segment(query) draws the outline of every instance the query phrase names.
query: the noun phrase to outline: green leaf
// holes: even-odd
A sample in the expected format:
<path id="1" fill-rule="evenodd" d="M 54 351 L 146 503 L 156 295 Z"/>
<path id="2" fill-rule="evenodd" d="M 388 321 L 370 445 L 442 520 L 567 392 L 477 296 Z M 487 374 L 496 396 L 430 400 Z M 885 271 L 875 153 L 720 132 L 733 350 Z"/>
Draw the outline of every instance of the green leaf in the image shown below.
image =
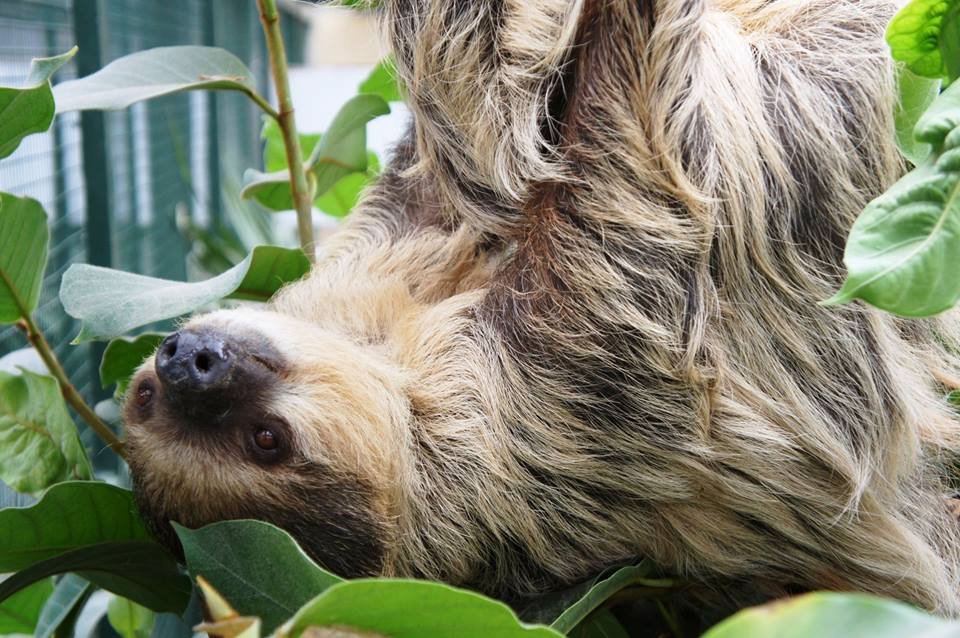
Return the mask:
<path id="1" fill-rule="evenodd" d="M 705 634 L 702 638 L 807 638 L 816 636 L 854 638 L 960 638 L 960 626 L 957 622 L 938 618 L 902 603 L 861 594 L 814 593 L 743 611 L 724 621 Z"/>
<path id="2" fill-rule="evenodd" d="M 156 349 L 165 336 L 164 334 L 151 332 L 132 337 L 122 337 L 111 341 L 104 351 L 100 366 L 100 376 L 103 389 L 109 388 L 113 384 L 117 385 L 117 394 L 121 395 L 125 393 L 130 379 L 135 371 Z"/>
<path id="3" fill-rule="evenodd" d="M 365 173 L 368 168 L 368 156 L 366 148 L 366 124 L 376 117 L 390 112 L 389 105 L 377 95 L 357 95 L 341 107 L 330 126 L 315 146 L 306 162 L 306 170 L 311 173 L 315 184 L 315 198 L 319 198 L 346 176 L 355 172 Z M 266 173 L 249 168 L 244 174 L 241 195 L 245 198 L 252 198 L 270 210 L 289 210 L 294 207 L 289 182 L 289 171 L 285 168 Z M 274 150 L 268 159 L 267 170 L 286 166 L 285 156 Z M 283 158 L 282 165 L 278 156 Z"/>
<path id="4" fill-rule="evenodd" d="M 652 572 L 652 566 L 646 560 L 638 565 L 623 567 L 608 575 L 603 574 L 585 584 L 590 587 L 571 603 L 567 603 L 563 611 L 551 622 L 551 626 L 559 631 L 566 633 L 578 625 L 611 597 L 618 592 L 629 587 L 638 586 L 653 588 L 668 587 L 673 584 L 668 581 L 655 580 L 648 578 Z"/>
<path id="5" fill-rule="evenodd" d="M 283 211 L 295 209 L 292 195 L 289 171 L 285 169 L 280 171 L 266 173 L 253 169 L 248 169 L 243 173 L 241 196 L 246 199 L 253 199 L 262 206 L 273 211 Z"/>
<path id="6" fill-rule="evenodd" d="M 291 190 L 285 145 L 280 127 L 274 118 L 264 117 L 264 122 L 261 132 L 261 137 L 264 141 L 264 172 L 249 168 L 244 174 L 242 197 L 253 198 L 267 209 L 277 211 L 290 210 L 295 207 Z M 300 134 L 300 141 L 302 158 L 304 162 L 320 140 L 321 134 Z"/>
<path id="7" fill-rule="evenodd" d="M 411 580 L 371 579 L 349 581 L 333 586 L 303 607 L 278 633 L 279 637 L 299 638 L 304 630 L 311 627 L 340 627 L 376 632 L 392 638 L 487 638 L 494 635 L 500 638 L 555 638 L 563 635 L 550 627 L 523 625 L 509 607 L 502 603 L 472 592 L 437 583 Z"/>
<path id="8" fill-rule="evenodd" d="M 198 530 L 190 530 L 178 525 L 174 526 L 183 546 L 189 571 L 194 576 L 203 576 L 243 616 L 256 616 L 261 618 L 265 632 L 269 632 L 291 617 L 302 605 L 327 588 L 342 581 L 339 577 L 318 567 L 286 532 L 268 523 L 252 521 L 228 521 L 211 524 Z"/>
<path id="9" fill-rule="evenodd" d="M 935 154 L 920 167 L 909 173 L 884 194 L 869 204 L 853 226 L 847 245 L 844 260 L 848 270 L 848 276 L 841 290 L 824 305 L 831 305 L 848 302 L 856 298 L 898 315 L 913 317 L 931 316 L 951 308 L 960 300 L 960 271 L 957 267 L 957 256 L 960 252 L 960 83 L 954 83 L 938 98 L 919 122 L 916 131 L 918 141 L 932 144 Z"/>
<path id="10" fill-rule="evenodd" d="M 50 85 L 50 77 L 75 55 L 77 47 L 59 56 L 47 58 L 38 58 L 33 60 L 25 88 L 0 87 L 0 158 L 6 157 L 13 153 L 27 135 L 47 131 L 52 123 L 55 112 L 53 95 Z"/>
<path id="11" fill-rule="evenodd" d="M 287 169 L 286 150 L 281 130 L 276 119 L 264 115 L 261 137 L 264 142 L 264 171 L 269 172 L 275 172 Z M 299 137 L 302 160 L 306 160 L 313 151 L 322 136 L 318 133 L 301 133 Z"/>
<path id="12" fill-rule="evenodd" d="M 339 218 L 346 217 L 356 205 L 365 189 L 376 179 L 376 175 L 379 171 L 379 159 L 371 150 L 368 154 L 368 171 L 363 173 L 352 173 L 344 177 L 332 188 L 317 198 L 314 203 L 316 207 L 329 215 Z"/>
<path id="13" fill-rule="evenodd" d="M 367 171 L 366 124 L 373 119 L 390 112 L 390 107 L 383 99 L 375 95 L 357 95 L 342 106 L 307 161 L 308 169 L 313 172 L 316 178 L 316 195 L 322 195 L 343 177 L 352 172 Z"/>
<path id="14" fill-rule="evenodd" d="M 239 58 L 221 48 L 198 46 L 174 46 L 144 50 L 115 60 L 100 70 L 86 77 L 58 84 L 53 90 L 58 113 L 81 110 L 112 110 L 125 108 L 137 102 L 187 90 L 208 89 L 233 90 L 257 97 L 254 80 L 251 73 Z"/>
<path id="15" fill-rule="evenodd" d="M 57 484 L 46 491 L 38 502 L 28 507 L 0 509 L 0 573 L 8 573 L 24 569 L 37 562 L 55 557 L 65 551 L 111 541 L 149 541 L 150 537 L 137 511 L 131 492 L 105 483 L 87 481 Z"/>
<path id="16" fill-rule="evenodd" d="M 19 634 L 32 634 L 39 618 L 44 604 L 53 591 L 53 584 L 51 578 L 37 582 L 0 603 L 0 635 Z"/>
<path id="17" fill-rule="evenodd" d="M 82 321 L 80 333 L 75 341 L 80 342 L 95 339 L 109 339 L 149 323 L 186 314 L 227 297 L 247 300 L 266 301 L 283 285 L 301 278 L 309 269 L 309 262 L 301 250 L 259 245 L 241 263 L 218 276 L 201 282 L 189 283 L 159 279 L 105 268 L 81 264 L 72 265 L 63 276 L 60 293 L 60 299 L 67 313 Z"/>
<path id="18" fill-rule="evenodd" d="M 155 617 L 154 612 L 125 598 L 114 596 L 108 604 L 107 618 L 112 628 L 123 638 L 149 638 Z"/>
<path id="19" fill-rule="evenodd" d="M 151 539 L 135 507 L 131 492 L 104 483 L 88 482 L 70 482 L 52 486 L 35 505 L 24 508 L 0 509 L 0 572 L 18 572 L 0 584 L 1 599 L 40 579 L 59 573 L 75 572 L 99 586 L 158 611 L 181 611 L 189 597 L 191 588 L 189 580 L 182 574 L 173 558 L 159 545 Z"/>
<path id="20" fill-rule="evenodd" d="M 941 51 L 941 30 L 944 25 L 945 15 L 958 4 L 958 0 L 913 0 L 899 11 L 889 25 L 886 36 L 893 58 L 906 64 L 910 70 L 920 76 L 937 79 L 947 75 Z"/>
<path id="21" fill-rule="evenodd" d="M 16 322 L 25 313 L 31 313 L 37 306 L 46 262 L 49 237 L 46 214 L 39 202 L 29 198 L 19 198 L 9 194 L 0 192 L 0 325 Z"/>
<path id="22" fill-rule="evenodd" d="M 78 615 L 79 609 L 89 596 L 92 591 L 92 586 L 88 581 L 79 576 L 72 574 L 67 574 L 58 581 L 51 596 L 47 600 L 40 614 L 34 633 L 34 638 L 49 638 L 57 632 L 61 635 L 69 636 L 73 633 L 65 630 Z"/>
<path id="23" fill-rule="evenodd" d="M 671 581 L 650 578 L 654 567 L 647 561 L 643 561 L 638 564 L 609 569 L 590 579 L 561 590 L 526 599 L 515 606 L 520 617 L 526 621 L 547 624 L 564 633 L 568 632 L 616 593 L 628 587 L 641 587 L 649 589 L 658 589 L 671 587 L 676 584 Z"/>
<path id="24" fill-rule="evenodd" d="M 915 166 L 921 165 L 929 156 L 932 150 L 931 145 L 917 140 L 915 136 L 915 130 L 918 122 L 940 93 L 941 81 L 928 79 L 915 74 L 905 67 L 899 67 L 897 73 L 899 98 L 895 114 L 896 137 L 899 148 L 905 157 Z"/>
<path id="25" fill-rule="evenodd" d="M 55 483 L 70 479 L 92 479 L 92 469 L 73 422 L 67 410 L 56 379 L 23 370 L 18 376 L 0 372 L 0 479 L 18 491 L 29 493 L 39 492 Z"/>
<path id="26" fill-rule="evenodd" d="M 400 86 L 400 81 L 397 76 L 395 67 L 392 57 L 388 56 L 380 60 L 368 76 L 360 85 L 358 89 L 360 93 L 377 95 L 387 102 L 403 101 Z"/>
<path id="27" fill-rule="evenodd" d="M 123 541 L 94 544 L 63 552 L 54 557 L 36 562 L 14 574 L 0 584 L 0 601 L 41 578 L 73 571 L 104 589 L 128 598 L 149 608 L 161 612 L 182 612 L 189 600 L 192 588 L 190 581 L 180 570 L 175 560 L 159 545 L 152 541 Z"/>
<path id="28" fill-rule="evenodd" d="M 939 47 L 943 59 L 948 81 L 953 82 L 960 77 L 960 2 L 953 1 L 941 24 Z"/>

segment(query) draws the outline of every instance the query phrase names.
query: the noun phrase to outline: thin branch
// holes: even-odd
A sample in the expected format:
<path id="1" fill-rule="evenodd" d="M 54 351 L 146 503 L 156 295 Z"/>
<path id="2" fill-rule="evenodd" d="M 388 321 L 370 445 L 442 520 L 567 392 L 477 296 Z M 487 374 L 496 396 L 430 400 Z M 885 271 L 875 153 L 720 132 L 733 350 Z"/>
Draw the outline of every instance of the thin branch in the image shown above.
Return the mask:
<path id="1" fill-rule="evenodd" d="M 275 110 L 271 104 L 256 91 L 251 90 L 243 92 L 269 116 L 279 121 L 280 114 Z"/>
<path id="2" fill-rule="evenodd" d="M 256 0 L 265 36 L 272 74 L 279 105 L 277 120 L 283 136 L 287 162 L 290 172 L 292 194 L 297 214 L 299 236 L 301 245 L 311 264 L 315 262 L 315 252 L 312 213 L 312 205 L 315 186 L 309 179 L 304 167 L 294 113 L 288 73 L 288 66 L 277 7 L 276 0 Z"/>
<path id="3" fill-rule="evenodd" d="M 93 409 L 86 402 L 71 382 L 53 350 L 34 321 L 29 310 L 6 272 L 0 268 L 0 280 L 8 290 L 21 318 L 17 324 L 25 333 L 30 344 L 37 351 L 50 373 L 57 381 L 64 398 L 104 442 L 123 457 L 123 445 L 107 424 L 98 417 Z"/>

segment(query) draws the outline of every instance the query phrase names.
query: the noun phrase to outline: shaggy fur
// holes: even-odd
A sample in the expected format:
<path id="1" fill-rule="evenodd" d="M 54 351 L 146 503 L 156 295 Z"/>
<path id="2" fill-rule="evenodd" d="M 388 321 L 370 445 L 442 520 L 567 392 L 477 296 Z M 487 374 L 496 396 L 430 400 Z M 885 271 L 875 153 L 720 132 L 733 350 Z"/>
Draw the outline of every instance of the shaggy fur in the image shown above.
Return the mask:
<path id="1" fill-rule="evenodd" d="M 857 213 L 900 175 L 904 167 L 893 141 L 893 69 L 881 36 L 895 3 L 882 0 L 386 0 L 387 24 L 414 116 L 410 137 L 346 226 L 328 242 L 311 277 L 283 291 L 268 313 L 234 310 L 194 319 L 188 326 L 231 325 L 267 333 L 290 364 L 268 408 L 289 421 L 306 456 L 367 489 L 383 553 L 378 573 L 438 578 L 505 597 L 556 588 L 642 555 L 669 572 L 747 597 L 808 588 L 854 589 L 896 597 L 945 614 L 960 614 L 960 537 L 944 500 L 950 492 L 945 467 L 958 445 L 958 424 L 936 380 L 957 376 L 957 364 L 938 335 L 957 334 L 954 318 L 905 322 L 860 305 L 818 307 L 841 284 L 844 239 Z M 190 519 L 179 504 L 188 489 L 195 505 L 206 499 L 201 477 L 183 483 L 185 462 L 128 411 L 132 458 L 142 502 L 165 503 L 165 515 Z M 217 502 L 250 501 L 252 487 L 219 470 Z M 251 467 L 252 484 L 281 485 L 282 470 Z M 196 524 L 241 511 L 227 504 L 192 518 Z"/>

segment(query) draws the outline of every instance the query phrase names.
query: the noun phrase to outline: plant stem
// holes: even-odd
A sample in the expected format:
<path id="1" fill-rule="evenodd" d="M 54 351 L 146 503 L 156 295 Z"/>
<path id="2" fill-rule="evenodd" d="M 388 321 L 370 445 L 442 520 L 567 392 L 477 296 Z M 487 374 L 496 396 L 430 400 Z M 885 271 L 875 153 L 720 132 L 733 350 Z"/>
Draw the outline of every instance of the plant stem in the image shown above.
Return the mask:
<path id="1" fill-rule="evenodd" d="M 23 324 L 28 340 L 41 357 L 52 376 L 57 380 L 62 394 L 66 400 L 99 437 L 119 455 L 123 457 L 123 445 L 106 423 L 98 417 L 92 407 L 87 404 L 70 380 L 45 337 L 30 316 L 26 315 L 23 319 Z"/>
<path id="2" fill-rule="evenodd" d="M 273 118 L 279 120 L 279 113 L 261 96 L 255 91 L 246 91 L 245 94 L 258 106 L 259 106 L 264 113 Z"/>
<path id="3" fill-rule="evenodd" d="M 37 351 L 50 373 L 57 381 L 64 398 L 99 437 L 119 455 L 123 457 L 123 444 L 104 421 L 99 418 L 93 409 L 86 402 L 71 382 L 53 350 L 32 317 L 31 313 L 15 287 L 6 272 L 0 269 L 0 281 L 8 290 L 21 317 L 17 324 L 25 333 L 30 344 Z"/>
<path id="4" fill-rule="evenodd" d="M 312 265 L 315 261 L 315 253 L 312 215 L 313 187 L 308 179 L 303 163 L 298 133 L 295 120 L 288 73 L 288 66 L 277 7 L 276 0 L 256 0 L 265 36 L 278 103 L 277 120 L 282 133 L 285 146 L 287 163 L 289 167 L 292 194 L 297 214 L 298 228 L 301 246 Z"/>

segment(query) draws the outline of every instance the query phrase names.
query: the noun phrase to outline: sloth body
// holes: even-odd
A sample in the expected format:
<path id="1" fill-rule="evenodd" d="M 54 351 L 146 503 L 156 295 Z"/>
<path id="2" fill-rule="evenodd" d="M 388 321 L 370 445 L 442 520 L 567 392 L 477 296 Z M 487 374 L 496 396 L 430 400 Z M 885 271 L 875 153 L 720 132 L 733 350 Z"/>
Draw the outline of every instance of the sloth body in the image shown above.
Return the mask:
<path id="1" fill-rule="evenodd" d="M 343 228 L 325 244 L 310 277 L 287 288 L 265 309 L 227 309 L 191 319 L 135 376 L 125 410 L 131 470 L 140 507 L 160 535 L 169 538 L 168 520 L 196 526 L 220 519 L 256 517 L 284 526 L 315 558 L 344 575 L 379 574 L 436 578 L 508 597 L 555 589 L 637 557 L 651 557 L 663 570 L 720 589 L 737 582 L 744 598 L 812 588 L 861 590 L 900 598 L 943 613 L 960 613 L 958 531 L 943 502 L 949 490 L 943 465 L 958 445 L 958 425 L 934 379 L 957 370 L 939 335 L 957 333 L 953 317 L 907 323 L 860 305 L 829 309 L 816 305 L 840 286 L 844 239 L 857 213 L 904 171 L 893 141 L 893 70 L 881 37 L 894 3 L 880 0 L 386 0 L 386 20 L 414 119 L 387 170 Z"/>

